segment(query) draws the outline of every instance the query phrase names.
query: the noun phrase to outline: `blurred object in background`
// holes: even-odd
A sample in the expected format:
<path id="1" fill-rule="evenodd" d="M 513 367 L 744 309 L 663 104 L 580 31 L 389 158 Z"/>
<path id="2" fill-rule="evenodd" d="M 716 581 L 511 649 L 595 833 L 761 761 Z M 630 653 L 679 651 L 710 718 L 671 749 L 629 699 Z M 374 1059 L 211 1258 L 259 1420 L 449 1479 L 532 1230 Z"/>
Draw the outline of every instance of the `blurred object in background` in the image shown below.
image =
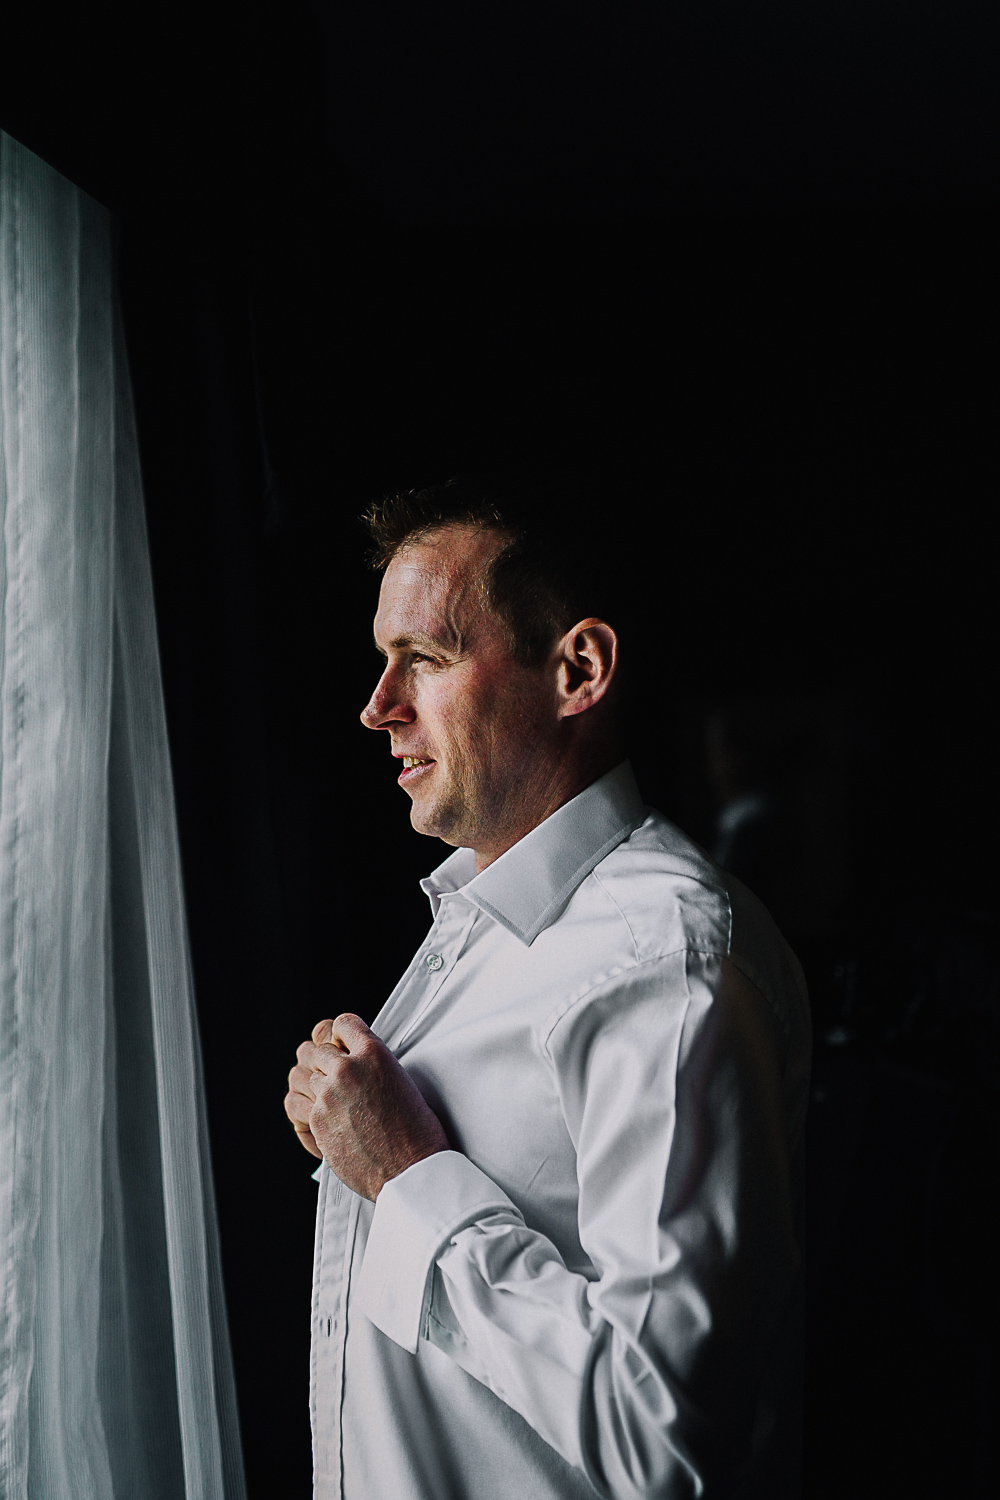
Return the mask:
<path id="1" fill-rule="evenodd" d="M 874 1500 L 888 1495 L 985 1497 L 995 1492 L 991 1440 L 996 1408 L 1000 1307 L 992 1261 L 1000 1220 L 1000 956 L 988 854 L 974 838 L 984 778 L 975 774 L 980 737 L 952 693 L 934 693 L 928 680 L 915 693 L 881 691 L 867 702 L 758 693 L 690 703 L 678 710 L 676 819 L 765 903 L 803 964 L 811 996 L 815 1043 L 808 1141 L 805 1492 L 807 1500 Z M 948 751 L 969 765 L 968 784 L 939 774 Z M 928 1439 L 941 1430 L 956 1435 L 953 1442 Z"/>
<path id="2" fill-rule="evenodd" d="M 841 1024 L 817 1035 L 808 1123 L 806 1494 L 809 1500 L 905 1494 L 916 1498 L 955 1493 L 976 1500 L 995 1494 L 994 1432 L 998 1392 L 996 1358 L 1000 1337 L 1000 1310 L 994 1262 L 1000 1219 L 1000 968 L 993 914 L 970 907 L 952 912 L 914 909 L 907 918 L 866 923 L 852 975 L 850 1005 Z M 930 1437 L 943 1431 L 955 1435 L 947 1442 Z"/>
<path id="3" fill-rule="evenodd" d="M 709 851 L 718 864 L 745 883 L 763 902 L 796 952 L 835 941 L 844 928 L 847 902 L 844 773 L 844 711 L 838 701 L 818 698 L 745 697 L 716 703 L 707 709 L 704 730 L 705 768 L 715 809 L 714 830 Z"/>

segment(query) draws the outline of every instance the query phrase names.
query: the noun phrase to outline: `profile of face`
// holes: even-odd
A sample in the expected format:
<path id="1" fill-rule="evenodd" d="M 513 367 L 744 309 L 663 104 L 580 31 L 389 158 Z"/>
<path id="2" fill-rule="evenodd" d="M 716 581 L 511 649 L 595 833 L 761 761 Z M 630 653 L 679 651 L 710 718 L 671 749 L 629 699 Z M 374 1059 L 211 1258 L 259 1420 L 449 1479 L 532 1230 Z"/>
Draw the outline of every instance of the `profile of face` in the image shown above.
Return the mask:
<path id="1" fill-rule="evenodd" d="M 583 650 L 576 674 L 563 642 L 554 647 L 551 659 L 539 667 L 523 666 L 512 657 L 502 624 L 488 608 L 483 589 L 484 571 L 504 541 L 494 532 L 453 525 L 404 546 L 385 569 L 374 626 L 375 644 L 387 663 L 361 719 L 367 727 L 389 731 L 392 755 L 404 762 L 398 781 L 411 798 L 411 825 L 420 832 L 475 851 L 480 869 L 565 800 L 566 764 L 574 716 L 602 695 L 601 670 L 593 672 L 585 659 L 595 646 L 588 623 L 615 637 L 601 622 L 582 622 L 573 635 Z"/>

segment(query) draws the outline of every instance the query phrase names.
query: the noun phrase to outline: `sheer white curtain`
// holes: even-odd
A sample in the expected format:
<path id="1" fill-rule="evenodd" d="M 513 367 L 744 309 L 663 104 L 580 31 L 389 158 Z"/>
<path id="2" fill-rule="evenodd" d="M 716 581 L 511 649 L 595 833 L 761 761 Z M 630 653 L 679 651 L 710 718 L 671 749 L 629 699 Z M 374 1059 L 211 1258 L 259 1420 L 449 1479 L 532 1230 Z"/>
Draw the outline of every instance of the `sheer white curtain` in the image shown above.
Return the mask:
<path id="1" fill-rule="evenodd" d="M 245 1494 L 221 1281 L 147 545 L 128 377 L 115 310 L 108 213 L 7 136 L 0 136 L 0 1228 L 3 1280 L 0 1308 L 0 1496 L 13 1500 L 235 1500 Z"/>

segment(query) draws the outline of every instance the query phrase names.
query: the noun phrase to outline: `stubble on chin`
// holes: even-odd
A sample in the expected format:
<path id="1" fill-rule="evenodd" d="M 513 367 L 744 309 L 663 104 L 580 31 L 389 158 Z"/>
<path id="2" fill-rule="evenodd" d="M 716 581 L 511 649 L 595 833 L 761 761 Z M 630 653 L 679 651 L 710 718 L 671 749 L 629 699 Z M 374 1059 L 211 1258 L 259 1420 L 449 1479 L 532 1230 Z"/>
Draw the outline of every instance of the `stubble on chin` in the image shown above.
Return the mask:
<path id="1" fill-rule="evenodd" d="M 497 799 L 490 796 L 489 781 L 487 775 L 480 778 L 473 776 L 470 784 L 463 781 L 459 785 L 449 778 L 423 806 L 419 808 L 415 798 L 411 810 L 411 825 L 419 832 L 427 836 L 436 837 L 455 847 L 477 848 L 484 835 L 484 824 L 489 829 L 500 811 L 492 805 Z"/>
<path id="2" fill-rule="evenodd" d="M 449 836 L 461 819 L 463 808 L 463 801 L 460 794 L 452 787 L 445 787 L 436 796 L 419 800 L 415 796 L 411 807 L 410 818 L 411 824 L 418 833 L 430 837 L 437 837 L 446 842 L 455 842 Z"/>

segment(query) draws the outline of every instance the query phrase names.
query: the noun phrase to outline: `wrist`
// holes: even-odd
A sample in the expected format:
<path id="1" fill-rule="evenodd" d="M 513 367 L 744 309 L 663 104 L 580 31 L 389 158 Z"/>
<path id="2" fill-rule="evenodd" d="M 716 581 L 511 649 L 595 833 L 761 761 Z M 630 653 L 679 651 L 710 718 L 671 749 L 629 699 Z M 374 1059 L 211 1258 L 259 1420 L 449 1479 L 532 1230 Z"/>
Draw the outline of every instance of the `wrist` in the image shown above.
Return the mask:
<path id="1" fill-rule="evenodd" d="M 406 1160 L 393 1170 L 385 1175 L 375 1194 L 376 1199 L 387 1182 L 392 1181 L 417 1163 L 443 1151 L 450 1149 L 446 1141 L 430 1144 L 425 1147 L 408 1155 Z"/>

